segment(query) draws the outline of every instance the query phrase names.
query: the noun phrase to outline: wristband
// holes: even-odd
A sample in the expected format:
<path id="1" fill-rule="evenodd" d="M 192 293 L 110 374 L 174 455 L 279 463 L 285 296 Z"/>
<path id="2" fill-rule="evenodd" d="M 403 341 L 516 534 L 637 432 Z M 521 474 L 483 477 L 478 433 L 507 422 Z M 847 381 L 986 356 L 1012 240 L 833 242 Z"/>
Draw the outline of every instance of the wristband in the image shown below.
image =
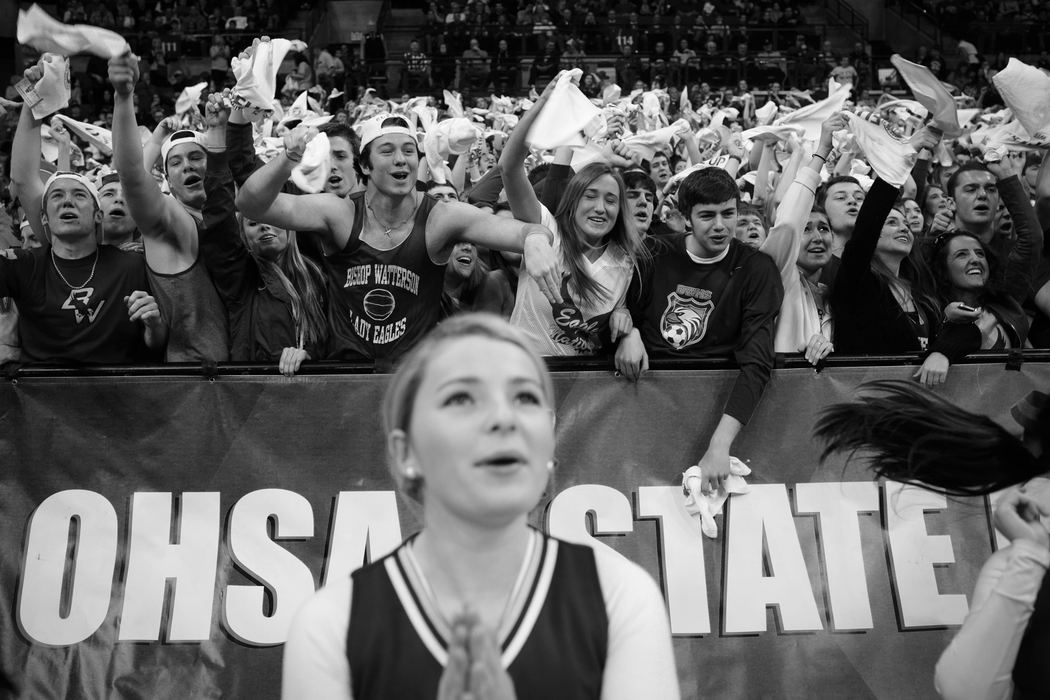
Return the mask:
<path id="1" fill-rule="evenodd" d="M 291 152 L 285 149 L 284 154 L 287 159 L 295 163 L 300 163 L 302 159 L 302 154 L 299 154 L 297 157 L 293 156 Z"/>
<path id="2" fill-rule="evenodd" d="M 814 153 L 812 157 L 818 158 L 822 160 L 825 163 L 827 163 L 827 157 L 823 156 L 818 153 Z"/>

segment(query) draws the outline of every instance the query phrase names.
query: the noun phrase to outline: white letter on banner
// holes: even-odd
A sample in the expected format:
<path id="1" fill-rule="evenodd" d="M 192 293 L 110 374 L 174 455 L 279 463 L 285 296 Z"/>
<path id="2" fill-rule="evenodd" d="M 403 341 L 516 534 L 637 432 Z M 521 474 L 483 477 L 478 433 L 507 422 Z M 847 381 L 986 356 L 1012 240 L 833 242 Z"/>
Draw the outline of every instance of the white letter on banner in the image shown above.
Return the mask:
<path id="1" fill-rule="evenodd" d="M 893 581 L 899 603 L 901 629 L 962 624 L 969 609 L 964 594 L 940 594 L 934 572 L 935 565 L 955 563 L 950 536 L 930 536 L 926 529 L 924 513 L 946 509 L 947 501 L 944 496 L 919 488 L 886 480 L 885 485 L 884 525 L 893 571 Z"/>
<path id="2" fill-rule="evenodd" d="M 877 512 L 879 508 L 877 487 L 874 482 L 832 482 L 828 483 L 800 483 L 795 486 L 796 511 L 801 514 L 818 514 L 817 525 L 825 563 L 832 625 L 835 630 L 865 630 L 873 628 L 873 623 L 862 550 L 858 513 Z"/>
<path id="3" fill-rule="evenodd" d="M 204 641 L 210 637 L 220 534 L 220 494 L 216 492 L 181 493 L 175 545 L 171 542 L 173 493 L 156 493 L 135 493 L 132 498 L 124 598 L 119 637 L 120 641 L 156 641 L 160 639 L 167 581 L 174 578 L 171 611 L 167 641 Z"/>
<path id="4" fill-rule="evenodd" d="M 730 496 L 726 527 L 727 546 L 725 584 L 725 634 L 746 634 L 766 631 L 766 606 L 777 606 L 781 628 L 784 632 L 818 631 L 823 627 L 802 553 L 785 486 L 781 484 L 750 485 L 750 493 Z M 765 576 L 763 569 L 763 539 L 768 543 L 768 561 L 772 576 Z"/>
<path id="5" fill-rule="evenodd" d="M 685 510 L 682 489 L 676 486 L 639 487 L 637 502 L 638 518 L 643 519 L 654 518 L 660 521 L 658 531 L 664 582 L 672 633 L 676 635 L 700 635 L 711 633 L 702 536 L 697 523 Z"/>
<path id="6" fill-rule="evenodd" d="M 313 537 L 313 512 L 309 502 L 302 495 L 283 489 L 260 489 L 247 494 L 237 502 L 230 513 L 228 535 L 231 554 L 235 561 L 254 578 L 266 584 L 266 588 L 258 585 L 229 585 L 226 594 L 223 621 L 232 636 L 243 643 L 255 645 L 276 645 L 284 642 L 293 616 L 300 606 L 314 591 L 314 580 L 309 568 L 274 540 Z M 264 614 L 265 588 L 271 590 L 273 601 L 271 615 Z M 271 515 L 275 522 L 273 540 L 269 538 L 267 524 Z"/>
<path id="7" fill-rule="evenodd" d="M 117 514 L 108 500 L 95 492 L 83 490 L 65 490 L 51 495 L 38 506 L 29 520 L 25 555 L 19 591 L 18 612 L 20 628 L 33 643 L 59 646 L 76 644 L 90 637 L 106 619 L 110 605 L 118 542 Z M 77 527 L 73 562 L 67 561 L 72 523 Z M 63 589 L 68 566 L 71 581 L 67 606 L 62 605 Z M 68 614 L 62 615 L 62 607 L 68 608 Z"/>
<path id="8" fill-rule="evenodd" d="M 401 544 L 402 538 L 395 491 L 343 491 L 338 494 L 334 511 L 322 584 L 347 576 L 354 570 L 391 552 Z"/>
<path id="9" fill-rule="evenodd" d="M 592 536 L 614 534 L 621 535 L 633 532 L 633 516 L 631 504 L 627 497 L 617 489 L 604 485 L 589 484 L 573 486 L 559 493 L 547 506 L 546 515 L 547 532 L 553 536 L 572 542 L 595 547 L 605 547 L 615 552 L 612 548 Z M 588 530 L 588 515 L 593 516 L 593 534 Z"/>

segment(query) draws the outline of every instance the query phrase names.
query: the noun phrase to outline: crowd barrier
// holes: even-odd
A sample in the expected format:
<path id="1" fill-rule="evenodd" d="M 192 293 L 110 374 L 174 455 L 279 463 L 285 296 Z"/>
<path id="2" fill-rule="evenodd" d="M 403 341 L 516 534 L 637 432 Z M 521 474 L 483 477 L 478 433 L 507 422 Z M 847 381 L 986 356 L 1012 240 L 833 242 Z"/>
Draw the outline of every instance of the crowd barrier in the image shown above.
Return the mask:
<path id="1" fill-rule="evenodd" d="M 418 514 L 394 493 L 386 468 L 377 410 L 386 380 L 363 371 L 307 372 L 293 379 L 261 375 L 249 368 L 168 367 L 148 369 L 23 370 L 0 382 L 0 696 L 47 698 L 278 697 L 282 643 L 296 607 L 319 586 L 390 550 L 418 526 Z M 732 369 L 654 369 L 635 385 L 594 364 L 555 365 L 558 447 L 555 483 L 534 515 L 535 524 L 559 536 L 613 548 L 646 568 L 661 585 L 668 606 L 683 697 L 933 698 L 932 672 L 937 657 L 964 618 L 977 573 L 995 544 L 986 499 L 950 500 L 922 490 L 872 481 L 862 462 L 837 455 L 822 464 L 810 429 L 823 406 L 852 398 L 858 385 L 867 380 L 910 377 L 916 367 L 890 358 L 861 366 L 842 359 L 819 372 L 791 363 L 776 370 L 763 401 L 732 452 L 752 468 L 750 494 L 731 497 L 716 540 L 705 538 L 684 508 L 679 474 L 702 454 L 736 374 Z M 1050 362 L 1004 357 L 954 367 L 941 395 L 1013 427 L 1012 408 L 1050 380 Z"/>

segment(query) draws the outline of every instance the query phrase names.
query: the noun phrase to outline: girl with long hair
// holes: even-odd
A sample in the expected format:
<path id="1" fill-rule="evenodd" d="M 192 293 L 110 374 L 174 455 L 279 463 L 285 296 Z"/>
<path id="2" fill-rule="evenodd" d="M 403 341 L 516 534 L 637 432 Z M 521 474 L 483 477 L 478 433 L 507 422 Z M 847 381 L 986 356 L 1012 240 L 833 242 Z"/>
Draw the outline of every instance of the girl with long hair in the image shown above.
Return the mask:
<path id="1" fill-rule="evenodd" d="M 1032 266 L 1026 259 L 1010 256 L 1005 274 L 998 274 L 998 261 L 994 252 L 977 237 L 964 231 L 957 230 L 937 237 L 933 245 L 931 263 L 936 290 L 946 317 L 933 352 L 924 361 L 928 384 L 940 384 L 945 380 L 949 365 L 968 353 L 983 350 L 1003 350 L 1023 347 L 1028 337 L 1029 320 L 1021 305 L 1029 294 L 1032 278 Z M 995 280 L 1002 280 L 1003 289 L 999 288 Z"/>
<path id="2" fill-rule="evenodd" d="M 230 315 L 231 357 L 234 361 L 277 362 L 281 373 L 291 376 L 298 371 L 303 361 L 323 356 L 328 336 L 328 326 L 325 308 L 325 279 L 317 264 L 300 253 L 295 232 L 252 220 L 237 213 L 234 206 L 235 186 L 243 183 L 255 170 L 255 154 L 252 141 L 252 127 L 239 108 L 230 111 L 227 125 L 210 131 L 224 133 L 228 149 L 209 158 L 207 174 L 209 196 L 204 211 L 207 235 L 201 238 L 201 253 Z M 208 117 L 222 121 L 222 94 L 214 94 L 207 105 Z"/>
<path id="3" fill-rule="evenodd" d="M 929 288 L 928 274 L 915 246 L 915 236 L 908 227 L 903 207 L 897 203 L 899 189 L 877 178 L 863 201 L 853 232 L 842 253 L 841 265 L 829 298 L 835 320 L 835 350 L 842 354 L 899 354 L 925 351 L 931 338 L 936 334 L 940 311 Z M 937 137 L 928 129 L 922 129 L 911 138 L 914 148 L 935 146 Z"/>
<path id="4" fill-rule="evenodd" d="M 591 355 L 611 352 L 611 342 L 628 329 L 617 326 L 627 318 L 627 314 L 616 314 L 618 322 L 610 323 L 614 310 L 623 307 L 633 270 L 647 254 L 628 207 L 624 183 L 618 172 L 609 163 L 597 162 L 586 165 L 569 182 L 553 216 L 541 203 L 522 166 L 527 152 L 526 139 L 532 124 L 548 100 L 557 82 L 556 77 L 536 103 L 521 119 L 505 145 L 499 165 L 508 201 L 515 218 L 525 222 L 543 224 L 555 233 L 555 250 L 560 256 L 562 280 L 559 298 L 549 299 L 542 294 L 538 285 L 523 278 L 519 284 L 511 322 L 525 329 L 535 338 L 538 350 L 545 355 Z"/>
<path id="5" fill-rule="evenodd" d="M 529 526 L 529 514 L 537 507 L 554 473 L 555 433 L 553 385 L 544 362 L 521 331 L 493 315 L 474 313 L 446 319 L 405 356 L 391 380 L 381 408 L 390 472 L 402 494 L 416 507 L 422 527 L 392 553 L 326 585 L 298 610 L 284 649 L 282 698 L 395 698 L 516 698 L 520 700 L 625 700 L 644 697 L 675 700 L 679 694 L 666 610 L 658 587 L 644 570 L 607 548 L 593 548 L 557 540 Z"/>
<path id="6" fill-rule="evenodd" d="M 1003 700 L 1045 697 L 1050 686 L 1050 578 L 1045 576 L 1050 560 L 1050 538 L 1045 523 L 1050 511 L 1050 407 L 1045 394 L 1029 394 L 1027 408 L 1025 439 L 1018 439 L 987 417 L 970 413 L 906 381 L 880 381 L 862 385 L 863 399 L 827 408 L 818 422 L 814 434 L 825 442 L 825 456 L 833 452 L 869 451 L 874 475 L 927 488 L 949 496 L 985 496 L 1007 489 L 998 499 L 994 524 L 1011 544 L 993 553 L 980 572 L 968 617 L 936 665 L 935 686 L 943 698 L 999 698 Z"/>

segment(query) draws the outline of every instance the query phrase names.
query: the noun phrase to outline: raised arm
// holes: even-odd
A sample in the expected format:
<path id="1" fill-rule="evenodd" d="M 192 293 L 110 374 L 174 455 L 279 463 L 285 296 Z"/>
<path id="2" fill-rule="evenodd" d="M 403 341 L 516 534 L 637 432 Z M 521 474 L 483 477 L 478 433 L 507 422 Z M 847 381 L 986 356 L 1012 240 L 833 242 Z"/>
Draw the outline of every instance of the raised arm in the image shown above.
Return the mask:
<path id="1" fill-rule="evenodd" d="M 523 115 L 511 133 L 505 145 L 498 164 L 507 198 L 515 218 L 521 221 L 537 224 L 541 221 L 542 212 L 540 202 L 527 176 L 523 165 L 528 152 L 527 137 L 532 124 L 545 105 L 557 82 L 556 78 L 548 84 L 544 92 L 531 108 Z"/>
<path id="2" fill-rule="evenodd" d="M 41 217 L 43 212 L 41 201 L 44 191 L 40 176 L 41 121 L 34 118 L 30 106 L 23 105 L 12 144 L 11 163 L 11 177 L 15 194 L 21 203 L 31 227 L 38 240 L 47 241 Z M 26 70 L 25 74 L 28 79 L 33 72 L 41 70 L 35 66 Z"/>
<path id="3" fill-rule="evenodd" d="M 300 125 L 284 136 L 284 152 L 256 171 L 245 181 L 237 196 L 236 203 L 237 209 L 248 218 L 286 229 L 315 231 L 324 236 L 331 237 L 331 227 L 326 212 L 328 208 L 327 200 L 336 196 L 329 194 L 316 194 L 294 195 L 282 193 L 281 189 L 302 157 L 307 143 L 317 132 L 316 128 Z"/>
<path id="4" fill-rule="evenodd" d="M 145 239 L 165 240 L 181 251 L 196 253 L 196 225 L 189 213 L 173 198 L 164 196 L 156 182 L 143 166 L 143 154 L 134 110 L 133 97 L 134 88 L 139 76 L 138 59 L 129 53 L 109 61 L 109 79 L 114 88 L 113 137 L 113 163 L 120 176 L 129 209 Z"/>
<path id="5" fill-rule="evenodd" d="M 1016 237 L 1015 243 L 1005 261 L 1003 273 L 1000 278 L 1003 291 L 1009 294 L 1019 303 L 1023 303 L 1033 291 L 1032 284 L 1044 245 L 1043 231 L 1035 212 L 1020 180 L 1024 159 L 1005 158 L 1001 161 L 989 163 L 988 167 L 997 178 L 1000 196 L 1012 219 Z"/>

